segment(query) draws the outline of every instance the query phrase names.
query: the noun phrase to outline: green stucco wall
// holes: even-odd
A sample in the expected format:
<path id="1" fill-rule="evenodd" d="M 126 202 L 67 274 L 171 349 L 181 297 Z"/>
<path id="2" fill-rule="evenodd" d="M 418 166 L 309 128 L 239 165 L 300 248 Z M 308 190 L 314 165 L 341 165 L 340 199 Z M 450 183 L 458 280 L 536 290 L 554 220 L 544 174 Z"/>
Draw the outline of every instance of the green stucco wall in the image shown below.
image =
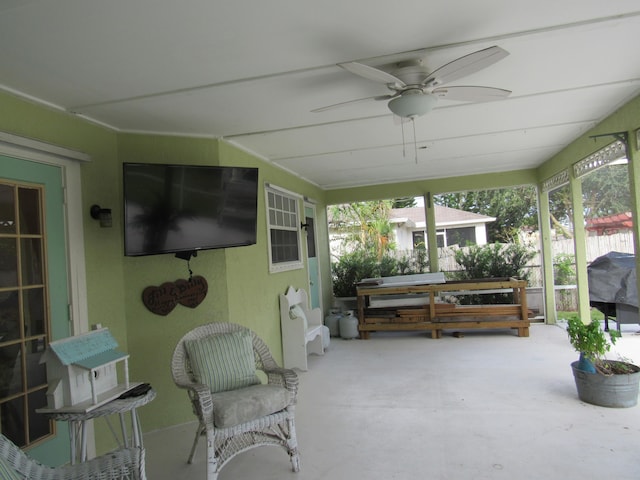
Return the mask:
<path id="1" fill-rule="evenodd" d="M 132 162 L 239 165 L 255 166 L 260 169 L 260 183 L 269 182 L 318 201 L 319 223 L 326 225 L 322 190 L 270 164 L 217 139 L 119 133 L 66 113 L 38 105 L 0 92 L 0 131 L 31 138 L 87 153 L 92 160 L 81 165 L 88 312 L 90 325 L 99 323 L 111 330 L 123 350 L 130 354 L 130 373 L 132 381 L 149 381 L 158 392 L 156 399 L 139 411 L 143 427 L 147 431 L 194 420 L 186 393 L 177 389 L 172 382 L 169 369 L 171 354 L 178 339 L 191 328 L 209 321 L 234 321 L 254 328 L 265 340 L 279 362 L 282 358 L 279 324 L 278 295 L 290 284 L 306 287 L 308 273 L 303 269 L 273 274 L 268 274 L 267 243 L 263 187 L 259 191 L 258 243 L 253 246 L 200 252 L 189 262 L 193 272 L 206 278 L 209 285 L 208 296 L 195 310 L 179 306 L 167 316 L 154 315 L 145 308 L 141 299 L 142 291 L 148 286 L 188 277 L 187 263 L 170 255 L 143 257 L 124 257 L 122 219 L 122 162 Z M 321 227 L 318 233 L 324 258 L 322 268 L 325 290 L 323 296 L 328 305 L 330 297 L 327 227 Z M 113 227 L 107 230 L 89 216 L 89 208 L 93 203 L 112 209 Z M 106 423 L 98 420 L 95 424 L 97 452 L 113 448 L 115 444 Z"/>

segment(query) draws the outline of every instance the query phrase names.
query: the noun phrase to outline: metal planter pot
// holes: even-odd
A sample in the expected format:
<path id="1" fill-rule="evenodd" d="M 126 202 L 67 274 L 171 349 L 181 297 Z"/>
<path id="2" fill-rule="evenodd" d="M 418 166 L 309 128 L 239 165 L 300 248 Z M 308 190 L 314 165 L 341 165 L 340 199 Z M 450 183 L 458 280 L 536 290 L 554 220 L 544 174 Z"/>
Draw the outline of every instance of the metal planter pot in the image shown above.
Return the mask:
<path id="1" fill-rule="evenodd" d="M 608 375 L 586 372 L 577 368 L 579 362 L 577 361 L 571 364 L 578 393 L 580 400 L 592 404 L 606 407 L 623 408 L 632 407 L 637 404 L 640 381 L 640 367 L 632 365 L 636 373 Z"/>

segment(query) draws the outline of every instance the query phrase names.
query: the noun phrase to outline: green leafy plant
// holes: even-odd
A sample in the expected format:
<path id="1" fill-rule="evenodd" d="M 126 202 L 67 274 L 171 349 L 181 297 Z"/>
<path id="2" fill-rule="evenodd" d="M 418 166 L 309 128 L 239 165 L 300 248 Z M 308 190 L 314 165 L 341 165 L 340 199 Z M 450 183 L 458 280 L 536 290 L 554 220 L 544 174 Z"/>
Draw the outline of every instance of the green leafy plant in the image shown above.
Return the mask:
<path id="1" fill-rule="evenodd" d="M 621 373 L 627 373 L 631 370 L 626 368 L 624 363 L 607 360 L 605 356 L 616 342 L 620 335 L 616 330 L 610 331 L 608 337 L 601 327 L 600 322 L 596 320 L 586 323 L 582 322 L 579 318 L 574 317 L 568 320 L 567 331 L 570 342 L 574 349 L 590 361 L 591 361 L 597 370 L 604 374 Z"/>
<path id="2" fill-rule="evenodd" d="M 357 295 L 356 285 L 363 279 L 422 273 L 426 270 L 428 263 L 425 255 L 409 256 L 404 256 L 398 259 L 389 252 L 378 259 L 376 252 L 359 249 L 344 254 L 331 264 L 333 292 L 335 297 L 353 297 Z"/>
<path id="3" fill-rule="evenodd" d="M 409 253 L 396 258 L 396 269 L 398 275 L 408 275 L 422 273 L 426 272 L 429 264 L 426 250 L 423 248 L 418 248 Z"/>
<path id="4" fill-rule="evenodd" d="M 474 245 L 466 249 L 455 250 L 455 261 L 462 269 L 454 273 L 454 279 L 459 280 L 512 277 L 528 281 L 530 273 L 526 267 L 528 262 L 535 256 L 535 251 L 521 243 L 513 243 L 505 244 L 495 243 L 480 246 Z M 467 304 L 488 303 L 492 304 L 511 303 L 513 294 L 499 294 L 484 294 L 481 299 L 478 295 L 465 295 L 460 297 L 460 303 Z"/>
<path id="5" fill-rule="evenodd" d="M 468 248 L 455 251 L 455 261 L 463 269 L 455 274 L 457 279 L 512 277 L 528 280 L 529 272 L 526 268 L 527 264 L 535 255 L 535 251 L 521 243 L 510 243 L 506 244 L 494 243 L 480 246 L 474 245 Z"/>
<path id="6" fill-rule="evenodd" d="M 377 261 L 376 257 L 362 250 L 357 250 L 343 255 L 335 262 L 333 262 L 331 267 L 333 292 L 336 297 L 349 297 L 356 296 L 356 283 L 365 278 L 371 278 L 375 276 Z"/>
<path id="7" fill-rule="evenodd" d="M 567 332 L 569 337 L 569 341 L 576 351 L 582 354 L 590 360 L 595 363 L 602 360 L 604 356 L 610 349 L 611 345 L 615 343 L 616 337 L 615 335 L 611 337 L 611 343 L 607 339 L 605 333 L 602 329 L 599 322 L 593 321 L 586 323 L 582 322 L 579 318 L 572 318 L 568 320 Z"/>
<path id="8" fill-rule="evenodd" d="M 574 262 L 574 256 L 568 254 L 562 253 L 555 256 L 553 261 L 554 275 L 554 283 L 557 285 L 569 285 L 574 284 L 576 280 L 576 276 Z"/>

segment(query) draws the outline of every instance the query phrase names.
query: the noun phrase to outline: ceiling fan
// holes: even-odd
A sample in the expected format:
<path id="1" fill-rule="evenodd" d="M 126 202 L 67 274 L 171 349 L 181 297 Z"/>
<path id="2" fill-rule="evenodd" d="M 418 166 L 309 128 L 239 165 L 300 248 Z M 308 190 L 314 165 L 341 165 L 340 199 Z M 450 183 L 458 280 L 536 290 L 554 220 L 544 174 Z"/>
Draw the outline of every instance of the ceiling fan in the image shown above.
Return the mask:
<path id="1" fill-rule="evenodd" d="M 446 84 L 490 66 L 510 54 L 499 46 L 492 46 L 458 58 L 430 72 L 422 63 L 421 58 L 396 64 L 395 68 L 390 72 L 357 62 L 341 63 L 337 65 L 354 74 L 379 83 L 384 83 L 392 93 L 348 101 L 315 109 L 311 112 L 319 112 L 357 102 L 371 100 L 381 101 L 388 100 L 388 108 L 395 114 L 402 118 L 413 119 L 429 112 L 437 102 L 439 97 L 457 101 L 481 102 L 501 99 L 509 95 L 511 91 L 499 88 L 479 86 L 445 86 Z"/>

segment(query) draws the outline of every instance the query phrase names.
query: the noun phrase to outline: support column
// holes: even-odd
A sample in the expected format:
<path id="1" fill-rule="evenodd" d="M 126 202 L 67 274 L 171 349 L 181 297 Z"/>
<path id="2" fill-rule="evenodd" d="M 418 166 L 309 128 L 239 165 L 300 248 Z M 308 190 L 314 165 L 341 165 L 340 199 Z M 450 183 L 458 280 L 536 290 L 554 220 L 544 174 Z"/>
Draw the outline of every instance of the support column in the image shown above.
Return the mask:
<path id="1" fill-rule="evenodd" d="M 551 235 L 551 225 L 549 205 L 549 192 L 542 192 L 540 188 L 538 190 L 538 203 L 541 251 L 542 272 L 544 299 L 544 309 L 545 323 L 550 324 L 555 324 L 557 320 L 554 283 L 553 258 Z"/>
<path id="2" fill-rule="evenodd" d="M 587 272 L 585 229 L 582 195 L 582 187 L 581 180 L 575 177 L 575 172 L 571 168 L 569 173 L 570 181 L 570 188 L 573 212 L 573 223 L 574 245 L 576 268 L 577 291 L 578 301 L 578 313 L 583 322 L 589 323 L 591 318 L 589 302 L 588 277 Z"/>
<path id="3" fill-rule="evenodd" d="M 638 222 L 640 209 L 640 157 L 639 146 L 640 138 L 640 128 L 637 132 L 631 131 L 627 132 L 626 145 L 626 154 L 628 161 L 628 173 L 630 185 L 632 218 L 633 218 L 633 230 L 634 248 L 636 267 L 636 272 L 640 272 L 640 222 Z M 640 299 L 640 282 L 637 282 L 638 295 Z"/>
<path id="4" fill-rule="evenodd" d="M 428 250 L 429 262 L 430 267 L 429 268 L 430 272 L 434 273 L 439 271 L 439 265 L 437 245 L 437 235 L 435 213 L 435 208 L 433 202 L 432 194 L 428 191 L 424 197 L 424 204 L 426 223 L 426 237 Z"/>

